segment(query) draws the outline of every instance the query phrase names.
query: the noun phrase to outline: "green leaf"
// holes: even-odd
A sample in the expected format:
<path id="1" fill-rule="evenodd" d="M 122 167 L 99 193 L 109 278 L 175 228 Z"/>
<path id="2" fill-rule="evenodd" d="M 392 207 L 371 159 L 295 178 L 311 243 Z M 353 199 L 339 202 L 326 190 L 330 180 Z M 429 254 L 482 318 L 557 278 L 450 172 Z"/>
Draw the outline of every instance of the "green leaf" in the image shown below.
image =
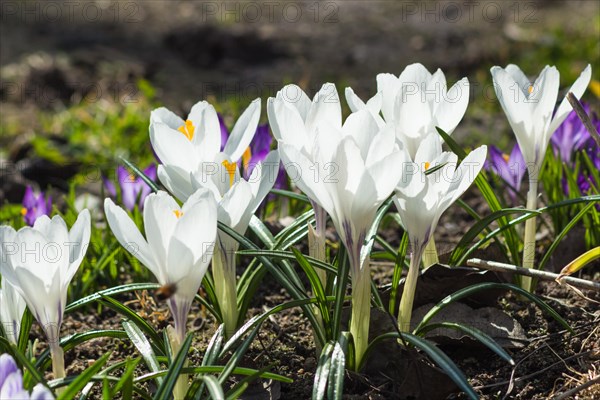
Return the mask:
<path id="1" fill-rule="evenodd" d="M 68 305 L 65 310 L 66 314 L 86 305 L 90 304 L 103 298 L 103 296 L 113 296 L 117 294 L 125 293 L 133 291 L 144 290 L 153 290 L 158 289 L 161 285 L 154 283 L 131 283 L 133 284 L 128 284 L 114 287 L 103 290 L 75 301 Z"/>
<path id="2" fill-rule="evenodd" d="M 452 266 L 459 265 L 458 261 L 462 259 L 462 255 L 467 251 L 467 248 L 478 235 L 483 231 L 488 228 L 490 224 L 499 219 L 515 213 L 540 215 L 540 212 L 527 210 L 523 208 L 506 208 L 491 213 L 474 224 L 463 236 L 452 252 L 449 259 L 448 264 Z"/>
<path id="3" fill-rule="evenodd" d="M 325 292 L 321 282 L 315 270 L 300 251 L 295 248 L 291 248 L 294 254 L 298 263 L 305 273 L 310 281 L 313 292 L 317 300 L 317 305 L 319 309 L 326 331 L 329 327 L 330 319 L 328 305 L 325 299 Z"/>
<path id="4" fill-rule="evenodd" d="M 147 335 L 152 339 L 154 350 L 159 354 L 163 355 L 164 342 L 160 335 L 142 318 L 133 310 L 112 298 L 108 296 L 103 296 L 101 302 L 118 313 L 124 316 L 125 318 L 130 320 Z"/>
<path id="5" fill-rule="evenodd" d="M 33 319 L 32 313 L 26 308 L 22 318 L 20 327 L 18 343 L 18 348 L 20 352 L 25 353 L 29 340 L 29 334 L 31 330 Z"/>
<path id="6" fill-rule="evenodd" d="M 169 366 L 168 372 L 162 384 L 158 388 L 154 400 L 170 400 L 171 398 L 173 389 L 175 385 L 187 358 L 187 356 L 192 340 L 192 335 L 188 334 L 182 344 L 175 358 Z"/>
<path id="7" fill-rule="evenodd" d="M 405 266 L 405 259 L 408 248 L 409 237 L 407 231 L 404 231 L 397 253 L 394 268 L 393 276 L 391 285 L 390 298 L 388 308 L 389 313 L 393 316 L 395 316 L 399 308 L 396 306 L 399 295 L 399 285 L 402 275 L 402 271 Z"/>
<path id="8" fill-rule="evenodd" d="M 314 400 L 321 400 L 325 397 L 327 386 L 327 381 L 330 373 L 332 356 L 336 342 L 330 340 L 323 348 L 320 355 L 315 374 L 313 387 L 312 398 Z"/>
<path id="9" fill-rule="evenodd" d="M 74 399 L 76 395 L 91 379 L 104 365 L 108 360 L 112 353 L 108 352 L 101 357 L 90 367 L 85 370 L 80 374 L 71 382 L 69 384 L 62 393 L 58 396 L 57 400 L 69 400 Z"/>
<path id="10" fill-rule="evenodd" d="M 139 363 L 140 359 L 138 358 L 136 359 L 131 359 L 127 361 L 127 365 L 120 379 L 114 387 L 112 391 L 110 399 L 114 398 L 119 391 L 122 391 L 122 398 L 127 399 L 132 398 L 133 388 L 133 374 L 138 363 Z"/>
<path id="11" fill-rule="evenodd" d="M 600 258 L 600 246 L 588 251 L 581 255 L 571 262 L 561 270 L 558 278 L 557 279 L 560 283 L 560 279 L 565 276 L 568 276 L 580 270 L 593 261 Z"/>
<path id="12" fill-rule="evenodd" d="M 331 357 L 331 365 L 327 388 L 327 395 L 328 399 L 338 400 L 342 398 L 346 360 L 344 355 L 348 352 L 349 336 L 349 332 L 342 332 L 335 345 Z"/>
<path id="13" fill-rule="evenodd" d="M 273 188 L 275 189 L 271 189 L 270 193 L 274 194 L 279 195 L 293 199 L 298 200 L 305 203 L 310 203 L 309 199 L 306 195 L 286 190 L 278 189 Z"/>
<path id="14" fill-rule="evenodd" d="M 292 261 L 296 261 L 296 257 L 292 251 L 270 250 L 242 250 L 235 252 L 238 254 L 244 256 L 257 257 L 261 256 L 265 257 L 269 257 L 275 259 L 283 259 Z M 337 275 L 337 269 L 330 264 L 309 256 L 303 255 L 304 258 L 313 266 L 324 270 Z"/>
<path id="15" fill-rule="evenodd" d="M 160 371 L 160 365 L 150 343 L 140 328 L 134 323 L 128 320 L 122 321 L 122 325 L 129 338 L 142 356 L 150 371 L 155 372 Z M 162 383 L 162 378 L 157 378 L 157 384 L 159 387 Z"/>

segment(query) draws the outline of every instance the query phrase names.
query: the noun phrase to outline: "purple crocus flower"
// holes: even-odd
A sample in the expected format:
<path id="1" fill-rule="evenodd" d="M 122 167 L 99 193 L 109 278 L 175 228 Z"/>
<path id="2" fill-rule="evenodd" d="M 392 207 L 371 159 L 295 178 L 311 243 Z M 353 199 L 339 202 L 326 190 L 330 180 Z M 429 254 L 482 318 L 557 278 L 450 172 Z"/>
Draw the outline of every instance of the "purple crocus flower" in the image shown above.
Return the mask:
<path id="1" fill-rule="evenodd" d="M 29 393 L 23 388 L 23 379 L 22 374 L 13 358 L 9 354 L 5 353 L 5 354 L 0 355 L 0 399 L 29 400 L 53 400 L 54 397 L 50 391 L 41 384 L 37 384 L 33 389 L 30 397 Z"/>
<path id="2" fill-rule="evenodd" d="M 560 154 L 561 160 L 566 163 L 570 162 L 574 153 L 579 150 L 583 149 L 588 141 L 593 140 L 585 127 L 577 115 L 575 111 L 572 111 L 565 120 L 557 129 L 551 138 L 551 141 L 555 154 Z M 589 104 L 582 103 L 584 109 L 588 115 L 591 115 L 592 122 L 596 127 L 596 129 L 600 129 L 600 122 L 595 113 L 591 113 Z"/>
<path id="3" fill-rule="evenodd" d="M 36 196 L 31 186 L 27 186 L 22 203 L 23 207 L 21 211 L 25 221 L 28 225 L 33 226 L 36 219 L 42 215 L 46 215 L 50 216 L 52 209 L 52 201 L 50 196 L 45 197 L 43 192 Z"/>
<path id="4" fill-rule="evenodd" d="M 143 208 L 144 200 L 151 192 L 151 188 L 140 178 L 131 173 L 124 166 L 118 166 L 116 172 L 117 178 L 117 182 L 120 188 L 121 198 L 122 203 L 125 208 L 130 211 L 134 209 L 137 202 L 140 211 Z M 105 187 L 110 196 L 116 199 L 117 195 L 117 191 L 114 183 L 107 179 L 104 180 Z M 152 164 L 143 170 L 144 174 L 154 181 L 157 177 L 157 169 L 155 164 Z"/>
<path id="5" fill-rule="evenodd" d="M 507 183 L 510 189 L 508 193 L 512 201 L 515 202 L 517 198 L 527 167 L 518 144 L 515 144 L 510 154 L 510 155 L 505 154 L 497 147 L 493 145 L 489 146 L 489 156 L 486 160 L 485 165 L 485 169 L 494 173 Z"/>

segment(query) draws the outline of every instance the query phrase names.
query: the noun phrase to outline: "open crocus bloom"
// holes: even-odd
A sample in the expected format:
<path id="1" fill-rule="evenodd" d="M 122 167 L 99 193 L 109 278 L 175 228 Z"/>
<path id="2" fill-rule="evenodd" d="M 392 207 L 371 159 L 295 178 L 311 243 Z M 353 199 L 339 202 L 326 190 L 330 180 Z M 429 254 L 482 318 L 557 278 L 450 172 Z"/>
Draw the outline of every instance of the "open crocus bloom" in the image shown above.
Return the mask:
<path id="1" fill-rule="evenodd" d="M 597 146 L 587 129 L 577 115 L 577 113 L 573 110 L 556 130 L 551 137 L 551 142 L 556 154 L 559 153 L 563 162 L 569 163 L 576 152 L 586 147 L 591 141 L 593 145 Z M 600 121 L 594 112 L 592 113 L 589 105 L 582 102 L 583 107 L 586 113 L 591 116 L 592 123 L 596 128 L 600 132 Z"/>
<path id="2" fill-rule="evenodd" d="M 374 115 L 381 127 L 383 122 L 394 125 L 397 140 L 403 143 L 410 156 L 414 158 L 422 140 L 431 133 L 436 133 L 436 127 L 443 129 L 446 133 L 451 134 L 465 114 L 469 99 L 469 83 L 466 77 L 455 83 L 448 91 L 445 75 L 440 68 L 432 75 L 421 63 L 415 63 L 407 66 L 397 78 L 394 74 L 384 73 L 377 75 L 377 86 L 378 94 L 365 103 L 356 96 L 352 90 L 346 89 L 347 102 L 352 110 L 367 109 Z M 379 115 L 379 110 L 383 117 L 383 121 Z"/>
<path id="3" fill-rule="evenodd" d="M 159 283 L 164 286 L 176 286 L 175 294 L 169 298 L 168 303 L 174 318 L 175 330 L 180 340 L 184 339 L 186 331 L 186 322 L 190 306 L 202 282 L 212 255 L 216 234 L 216 205 L 212 195 L 208 190 L 202 189 L 192 194 L 181 208 L 168 193 L 161 191 L 151 194 L 146 198 L 143 214 L 146 238 L 140 232 L 134 222 L 122 208 L 117 206 L 109 199 L 105 199 L 105 211 L 108 223 L 115 236 L 122 245 L 154 274 Z"/>
<path id="4" fill-rule="evenodd" d="M 567 117 L 572 108 L 566 97 L 565 97 L 553 116 L 554 108 L 558 97 L 559 83 L 559 72 L 555 67 L 546 66 L 532 84 L 518 66 L 511 64 L 504 68 L 497 66 L 491 68 L 495 90 L 501 105 L 515 134 L 530 173 L 530 179 L 535 179 L 539 173 L 550 138 L 558 127 Z M 582 96 L 591 79 L 591 66 L 588 65 L 569 90 L 578 98 Z"/>
<path id="5" fill-rule="evenodd" d="M 190 176 L 195 173 L 202 173 L 207 164 L 211 166 L 213 172 L 223 170 L 221 161 L 237 162 L 242 156 L 248 147 L 256 130 L 260 116 L 261 99 L 255 99 L 243 113 L 236 123 L 221 152 L 222 131 L 218 116 L 213 106 L 206 101 L 202 101 L 193 106 L 188 118 L 184 120 L 165 108 L 156 109 L 151 113 L 150 137 L 153 148 L 162 163 L 158 169 L 158 176 L 162 183 L 166 185 L 170 184 L 177 187 L 177 192 L 173 192 L 181 201 L 185 201 L 194 191 Z"/>
<path id="6" fill-rule="evenodd" d="M 398 185 L 394 199 L 404 225 L 408 232 L 414 250 L 425 245 L 430 239 L 442 213 L 460 197 L 473 182 L 484 165 L 487 150 L 487 146 L 481 146 L 473 151 L 457 166 L 457 154 L 441 151 L 441 145 L 433 133 L 422 143 L 417 152 L 414 162 L 410 162 L 409 155 L 405 153 L 404 174 Z M 427 170 L 439 166 L 434 172 L 426 174 Z"/>
<path id="7" fill-rule="evenodd" d="M 404 156 L 404 174 L 396 190 L 395 203 L 405 228 L 408 232 L 412 250 L 411 261 L 401 300 L 398 320 L 400 329 L 405 332 L 409 330 L 413 301 L 421 258 L 425 247 L 431 238 L 442 213 L 461 196 L 476 178 L 484 164 L 487 150 L 486 146 L 482 146 L 472 151 L 457 167 L 457 156 L 452 153 L 441 151 L 441 145 L 437 137 L 432 134 L 422 142 L 417 152 L 414 162 L 410 161 L 410 155 L 405 151 Z M 426 173 L 429 168 L 439 168 L 428 174 Z"/>
<path id="8" fill-rule="evenodd" d="M 2 277 L 12 284 L 22 297 L 47 336 L 51 348 L 58 348 L 59 332 L 63 316 L 69 284 L 83 260 L 90 238 L 90 215 L 87 209 L 80 213 L 75 223 L 69 231 L 63 219 L 57 215 L 51 219 L 45 215 L 38 218 L 33 227 L 25 227 L 16 232 L 11 227 L 5 226 L 0 227 L 0 236 L 2 236 L 3 255 L 7 261 L 0 264 Z"/>
<path id="9" fill-rule="evenodd" d="M 22 297 L 8 280 L 4 280 L 2 283 L 2 287 L 0 290 L 0 322 L 6 335 L 10 342 L 16 345 L 18 343 L 21 321 L 26 307 L 26 303 Z M 1 264 L 4 257 L 0 248 L 0 262 Z"/>

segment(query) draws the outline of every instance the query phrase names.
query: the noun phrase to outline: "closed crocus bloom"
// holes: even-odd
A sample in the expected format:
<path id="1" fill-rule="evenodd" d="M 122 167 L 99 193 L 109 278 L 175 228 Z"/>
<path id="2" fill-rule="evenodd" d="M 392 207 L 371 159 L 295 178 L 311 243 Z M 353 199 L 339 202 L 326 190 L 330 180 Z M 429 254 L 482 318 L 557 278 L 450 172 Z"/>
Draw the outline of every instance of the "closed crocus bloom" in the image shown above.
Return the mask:
<path id="1" fill-rule="evenodd" d="M 53 366 L 56 379 L 64 376 L 64 363 L 61 349 L 59 345 L 59 335 L 69 284 L 81 264 L 89 243 L 91 227 L 89 210 L 85 209 L 80 213 L 70 232 L 61 216 L 56 215 L 51 219 L 45 215 L 38 218 L 32 227 L 25 227 L 16 232 L 11 227 L 3 226 L 1 236 L 13 239 L 3 243 L 3 255 L 7 255 L 8 262 L 0 264 L 2 277 L 15 287 L 46 334 L 53 359 Z"/>
<path id="2" fill-rule="evenodd" d="M 409 327 L 416 282 L 423 252 L 433 233 L 443 212 L 459 198 L 474 181 L 484 164 L 487 150 L 486 146 L 482 146 L 472 151 L 457 167 L 457 156 L 452 153 L 441 151 L 441 146 L 435 135 L 430 135 L 419 147 L 414 162 L 410 162 L 410 156 L 405 152 L 404 157 L 404 174 L 397 188 L 394 200 L 404 226 L 408 233 L 412 251 L 411 262 L 400 305 L 399 326 L 402 331 L 408 331 Z M 437 167 L 441 167 L 430 174 L 426 174 L 427 169 Z"/>
<path id="3" fill-rule="evenodd" d="M 0 322 L 9 341 L 14 344 L 18 343 L 21 321 L 26 307 L 26 303 L 22 297 L 8 280 L 4 280 L 2 283 L 2 287 L 0 290 Z M 3 256 L 0 253 L 0 263 Z"/>
<path id="4" fill-rule="evenodd" d="M 193 106 L 189 116 L 185 121 L 167 109 L 162 107 L 151 112 L 150 137 L 153 148 L 161 162 L 157 173 L 162 183 L 165 176 L 177 185 L 177 193 L 173 193 L 183 202 L 194 192 L 190 175 L 202 171 L 203 166 L 209 165 L 213 172 L 221 168 L 220 160 L 225 160 L 229 162 L 237 162 L 242 156 L 248 147 L 256 130 L 260 116 L 261 99 L 256 99 L 250 104 L 237 121 L 221 152 L 222 131 L 218 116 L 213 106 L 206 101 L 202 101 Z"/>
<path id="5" fill-rule="evenodd" d="M 309 152 L 315 142 L 317 134 L 327 135 L 329 130 L 340 131 L 342 126 L 342 115 L 341 106 L 337 90 L 334 84 L 326 82 L 311 100 L 301 88 L 295 85 L 287 85 L 278 92 L 275 98 L 269 98 L 267 106 L 269 120 L 273 133 L 279 144 L 284 143 L 288 146 L 293 146 L 299 151 Z M 315 216 L 315 228 L 309 222 L 309 255 L 324 262 L 326 257 L 325 241 L 326 223 L 327 215 L 325 211 L 314 198 L 307 194 L 314 210 Z M 293 160 L 287 160 L 285 154 L 280 151 L 284 167 L 288 169 L 288 175 L 297 173 Z M 324 285 L 327 277 L 326 271 L 318 270 L 317 274 Z M 303 171 L 304 174 L 310 171 Z M 294 171 L 289 171 L 290 167 Z"/>
<path id="6" fill-rule="evenodd" d="M 357 364 L 358 366 L 367 346 L 370 311 L 370 279 L 369 256 L 364 249 L 368 231 L 374 222 L 376 212 L 385 199 L 389 197 L 400 179 L 402 171 L 400 167 L 401 160 L 392 129 L 380 131 L 376 121 L 368 110 L 364 109 L 350 115 L 340 130 L 324 124 L 319 127 L 313 145 L 306 149 L 300 149 L 284 141 L 280 141 L 280 150 L 283 158 L 293 165 L 288 171 L 290 178 L 310 198 L 318 204 L 330 215 L 336 229 L 349 255 L 353 288 L 352 297 L 352 313 L 350 329 L 354 339 Z"/>
<path id="7" fill-rule="evenodd" d="M 122 208 L 115 205 L 111 199 L 105 199 L 105 212 L 108 223 L 113 233 L 120 243 L 154 274 L 161 285 L 175 288 L 175 294 L 168 299 L 168 304 L 174 319 L 175 330 L 181 342 L 185 337 L 187 318 L 191 304 L 201 284 L 211 258 L 216 236 L 216 205 L 212 194 L 206 189 L 195 191 L 181 207 L 168 193 L 161 191 L 148 195 L 144 205 L 143 217 L 146 237 L 143 236 L 132 219 Z"/>
<path id="8" fill-rule="evenodd" d="M 559 83 L 559 71 L 554 67 L 546 66 L 533 84 L 517 66 L 512 64 L 504 68 L 495 66 L 491 69 L 495 90 L 500 103 L 514 132 L 528 169 L 529 175 L 529 188 L 527 196 L 527 208 L 532 210 L 537 208 L 537 193 L 542 163 L 551 137 L 558 127 L 567 117 L 572 108 L 566 97 L 562 101 L 555 113 L 554 108 L 558 97 Z M 536 217 L 526 220 L 524 234 L 523 267 L 532 268 L 534 264 L 536 248 Z M 575 97 L 580 98 L 589 84 L 591 77 L 591 66 L 588 65 L 569 90 Z M 528 277 L 521 277 L 521 286 L 527 290 L 532 290 L 532 280 Z"/>

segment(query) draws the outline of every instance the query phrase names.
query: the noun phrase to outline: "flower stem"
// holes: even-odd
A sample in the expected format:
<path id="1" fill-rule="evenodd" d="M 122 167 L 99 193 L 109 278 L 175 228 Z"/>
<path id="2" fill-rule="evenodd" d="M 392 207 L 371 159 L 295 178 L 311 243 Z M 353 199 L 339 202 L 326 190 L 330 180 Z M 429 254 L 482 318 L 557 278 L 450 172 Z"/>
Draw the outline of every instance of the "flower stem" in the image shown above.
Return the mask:
<path id="1" fill-rule="evenodd" d="M 409 269 L 405 282 L 399 309 L 398 322 L 398 327 L 401 332 L 409 332 L 414 298 L 423 250 L 423 245 L 413 246 L 413 251 L 411 258 Z"/>
<path id="2" fill-rule="evenodd" d="M 434 238 L 432 234 L 431 237 L 425 248 L 422 259 L 423 259 L 424 269 L 428 268 L 433 265 L 439 263 L 439 259 Z"/>
<path id="3" fill-rule="evenodd" d="M 212 260 L 212 266 L 215 291 L 221 312 L 222 319 L 225 326 L 225 334 L 228 339 L 236 332 L 238 316 L 237 299 L 235 258 L 235 256 L 228 257 L 222 247 L 218 246 L 215 250 Z"/>
<path id="4" fill-rule="evenodd" d="M 354 340 L 355 358 L 355 366 L 357 369 L 361 362 L 368 345 L 368 339 L 370 320 L 371 277 L 370 273 L 369 258 L 367 257 L 362 268 L 352 268 L 353 273 L 352 280 L 352 308 L 350 326 L 350 331 Z"/>
<path id="5" fill-rule="evenodd" d="M 325 237 L 326 223 L 326 218 L 327 214 L 323 208 L 314 202 L 313 207 L 315 214 L 315 229 L 309 222 L 308 227 L 309 255 L 314 258 L 321 261 L 326 262 L 326 241 Z M 327 272 L 320 268 L 316 268 L 316 273 L 320 280 L 324 288 L 327 282 Z"/>
<path id="6" fill-rule="evenodd" d="M 63 350 L 57 342 L 55 343 L 50 343 L 50 350 L 52 363 L 52 367 L 54 379 L 61 379 L 66 377 L 66 374 L 64 364 L 64 354 Z M 66 390 L 66 386 L 55 389 L 58 395 L 59 395 Z"/>
<path id="7" fill-rule="evenodd" d="M 174 400 L 182 400 L 184 399 L 188 389 L 188 374 L 180 374 L 177 380 L 173 389 L 173 396 Z M 173 327 L 169 325 L 167 328 L 167 334 L 169 341 L 173 358 L 175 358 L 179 351 L 184 338 L 179 335 Z M 187 366 L 187 359 L 183 367 Z"/>
<path id="8" fill-rule="evenodd" d="M 526 220 L 524 237 L 523 260 L 523 268 L 533 268 L 535 259 L 536 239 L 536 217 L 534 216 Z M 527 194 L 527 201 L 526 208 L 529 210 L 537 210 L 537 188 L 538 190 L 537 180 L 530 180 L 529 190 Z M 521 279 L 521 287 L 530 292 L 533 290 L 532 283 L 532 278 L 524 275 Z"/>

